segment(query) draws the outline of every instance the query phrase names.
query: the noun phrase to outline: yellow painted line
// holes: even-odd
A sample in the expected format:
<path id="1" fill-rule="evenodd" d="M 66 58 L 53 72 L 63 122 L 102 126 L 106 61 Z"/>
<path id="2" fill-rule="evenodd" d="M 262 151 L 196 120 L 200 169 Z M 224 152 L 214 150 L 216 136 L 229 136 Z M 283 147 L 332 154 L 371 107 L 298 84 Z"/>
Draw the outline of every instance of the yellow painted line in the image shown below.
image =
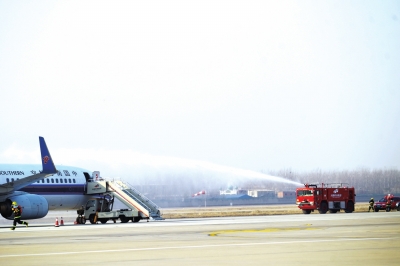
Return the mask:
<path id="1" fill-rule="evenodd" d="M 207 235 L 212 236 L 216 236 L 224 234 L 228 234 L 245 233 L 265 233 L 284 232 L 291 231 L 310 230 L 320 230 L 316 228 L 311 228 L 307 227 L 309 228 L 275 228 L 255 229 L 235 230 L 223 230 L 219 231 L 211 232 Z"/>

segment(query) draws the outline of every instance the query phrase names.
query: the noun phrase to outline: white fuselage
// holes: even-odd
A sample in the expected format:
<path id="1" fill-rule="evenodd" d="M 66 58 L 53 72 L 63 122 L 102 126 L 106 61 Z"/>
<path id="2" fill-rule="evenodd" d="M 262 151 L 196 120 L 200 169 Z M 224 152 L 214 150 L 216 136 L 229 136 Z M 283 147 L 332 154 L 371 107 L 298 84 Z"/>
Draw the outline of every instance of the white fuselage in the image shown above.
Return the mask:
<path id="1" fill-rule="evenodd" d="M 91 175 L 90 171 L 80 168 L 75 167 L 58 165 L 57 167 L 58 173 L 33 183 L 18 190 L 22 192 L 43 196 L 48 202 L 49 206 L 49 210 L 56 210 L 77 209 L 83 205 L 85 205 L 90 196 L 85 195 L 87 178 Z M 0 164 L 0 184 L 5 184 L 40 172 L 43 167 L 40 165 L 30 165 L 4 164 Z M 5 199 L 2 199 L 0 194 L 0 201 Z"/>

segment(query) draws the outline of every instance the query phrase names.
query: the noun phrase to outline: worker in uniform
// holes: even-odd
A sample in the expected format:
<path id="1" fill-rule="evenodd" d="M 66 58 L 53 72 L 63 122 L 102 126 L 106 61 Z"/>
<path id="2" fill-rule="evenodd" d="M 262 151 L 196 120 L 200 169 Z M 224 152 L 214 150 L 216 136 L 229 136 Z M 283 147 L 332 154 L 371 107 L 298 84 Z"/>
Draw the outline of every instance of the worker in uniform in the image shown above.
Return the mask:
<path id="1" fill-rule="evenodd" d="M 369 202 L 369 208 L 368 212 L 370 212 L 371 208 L 373 212 L 374 210 L 374 200 L 372 197 Z"/>
<path id="2" fill-rule="evenodd" d="M 17 222 L 19 224 L 25 224 L 27 228 L 29 223 L 21 221 L 21 216 L 22 210 L 20 206 L 19 206 L 16 201 L 12 202 L 12 207 L 11 209 L 14 214 L 14 218 L 13 227 L 12 226 L 11 230 L 15 230 Z"/>

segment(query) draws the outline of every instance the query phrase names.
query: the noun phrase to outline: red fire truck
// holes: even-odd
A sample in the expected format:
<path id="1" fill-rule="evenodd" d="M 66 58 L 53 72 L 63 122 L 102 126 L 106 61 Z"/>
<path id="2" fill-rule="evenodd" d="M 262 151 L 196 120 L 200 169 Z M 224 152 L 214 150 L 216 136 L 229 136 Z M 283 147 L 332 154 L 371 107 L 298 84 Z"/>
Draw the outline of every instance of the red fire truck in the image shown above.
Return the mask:
<path id="1" fill-rule="evenodd" d="M 354 187 L 350 187 L 343 183 L 327 184 L 322 183 L 321 185 L 317 184 L 305 184 L 305 186 L 301 188 L 296 188 L 296 203 L 301 210 L 302 208 L 303 214 L 309 214 L 313 211 L 317 209 L 319 213 L 324 214 L 328 211 L 331 213 L 335 213 L 343 209 L 346 213 L 350 213 L 354 211 L 355 197 L 355 192 Z"/>

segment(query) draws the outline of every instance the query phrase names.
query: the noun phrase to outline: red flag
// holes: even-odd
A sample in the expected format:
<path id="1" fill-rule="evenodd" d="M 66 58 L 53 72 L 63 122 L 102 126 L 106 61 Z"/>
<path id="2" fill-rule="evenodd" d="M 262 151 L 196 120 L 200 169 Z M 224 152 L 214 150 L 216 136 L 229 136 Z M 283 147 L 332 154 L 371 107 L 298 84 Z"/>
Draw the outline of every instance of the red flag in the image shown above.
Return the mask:
<path id="1" fill-rule="evenodd" d="M 203 190 L 199 192 L 192 195 L 192 197 L 193 197 L 206 194 L 206 191 Z"/>

